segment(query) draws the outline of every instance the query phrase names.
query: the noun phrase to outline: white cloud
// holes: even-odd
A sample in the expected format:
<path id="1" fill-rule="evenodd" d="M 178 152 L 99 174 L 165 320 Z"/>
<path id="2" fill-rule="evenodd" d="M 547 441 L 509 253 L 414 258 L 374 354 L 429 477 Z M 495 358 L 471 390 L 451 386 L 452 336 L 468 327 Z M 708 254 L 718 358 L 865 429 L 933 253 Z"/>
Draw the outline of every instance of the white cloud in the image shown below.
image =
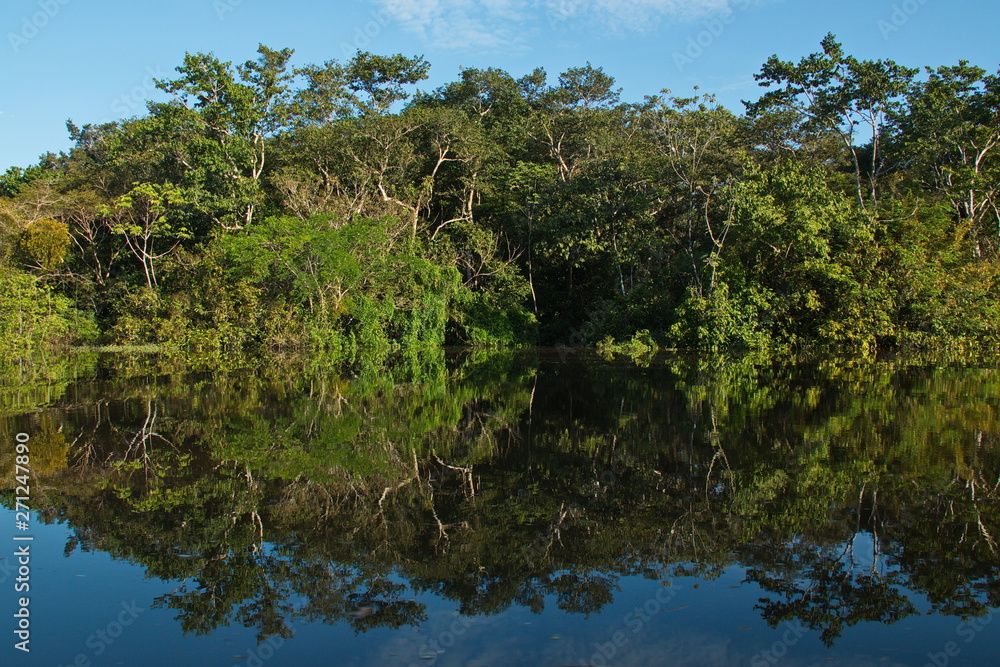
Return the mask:
<path id="1" fill-rule="evenodd" d="M 735 5 L 755 4 L 761 0 L 371 0 L 387 12 L 406 29 L 416 34 L 433 46 L 440 48 L 487 50 L 525 50 L 527 38 L 546 25 L 551 28 L 581 23 L 597 23 L 603 28 L 618 32 L 651 30 L 663 19 L 691 20 L 719 13 Z"/>
<path id="2" fill-rule="evenodd" d="M 471 48 L 478 50 L 507 50 L 520 47 L 526 36 L 525 26 L 532 21 L 533 2 L 526 0 L 373 0 L 408 30 L 415 33 L 435 47 L 456 49 Z"/>
<path id="3" fill-rule="evenodd" d="M 375 4 L 379 5 L 391 15 L 393 19 L 402 23 L 409 29 L 425 37 L 427 28 L 436 21 L 441 20 L 444 10 L 442 0 L 376 0 Z"/>
<path id="4" fill-rule="evenodd" d="M 591 0 L 587 3 L 594 17 L 616 29 L 645 31 L 653 27 L 664 17 L 688 20 L 723 11 L 729 7 L 729 0 Z M 560 0 L 545 0 L 551 5 L 554 1 L 557 5 Z"/>

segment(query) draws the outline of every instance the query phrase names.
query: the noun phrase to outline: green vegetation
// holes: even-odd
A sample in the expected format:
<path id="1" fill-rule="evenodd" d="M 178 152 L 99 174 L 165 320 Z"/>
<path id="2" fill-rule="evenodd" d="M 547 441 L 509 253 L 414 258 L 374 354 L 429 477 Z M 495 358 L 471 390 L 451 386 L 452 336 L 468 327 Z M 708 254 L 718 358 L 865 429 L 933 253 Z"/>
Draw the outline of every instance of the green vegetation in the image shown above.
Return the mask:
<path id="1" fill-rule="evenodd" d="M 0 386 L 0 440 L 30 429 L 34 504 L 43 521 L 66 522 L 74 532 L 65 550 L 104 551 L 168 581 L 157 603 L 174 611 L 183 631 L 199 634 L 238 622 L 265 636 L 287 633 L 298 618 L 349 624 L 358 631 L 420 624 L 427 612 L 417 593 L 434 593 L 465 615 L 493 615 L 517 606 L 537 613 L 552 605 L 569 614 L 595 614 L 614 601 L 621 576 L 712 578 L 737 565 L 762 589 L 758 611 L 774 628 L 791 619 L 818 631 L 828 645 L 858 622 L 892 623 L 919 610 L 970 619 L 996 608 L 1000 498 L 1000 373 L 994 365 L 960 367 L 917 360 L 785 363 L 743 357 L 739 363 L 671 358 L 670 365 L 599 362 L 590 353 L 476 350 L 448 357 L 429 347 L 418 363 L 399 355 L 384 366 L 361 366 L 342 374 L 290 360 L 243 370 L 183 374 L 166 362 L 109 355 L 47 384 Z M 14 506 L 13 450 L 0 450 L 0 501 Z"/>
<path id="2" fill-rule="evenodd" d="M 75 148 L 0 175 L 0 355 L 23 355 L 88 341 L 226 355 L 257 351 L 312 351 L 347 359 L 445 343 L 482 346 L 587 345 L 633 340 L 632 346 L 771 351 L 820 347 L 865 352 L 888 347 L 971 349 L 1000 342 L 1000 78 L 965 62 L 920 72 L 888 60 L 859 61 L 828 34 L 819 51 L 796 62 L 771 57 L 756 76 L 766 92 L 739 116 L 706 97 L 651 96 L 638 103 L 623 103 L 611 77 L 589 64 L 562 72 L 553 82 L 541 68 L 519 78 L 494 68 L 463 70 L 455 82 L 413 94 L 431 66 L 423 58 L 357 53 L 350 61 L 291 67 L 292 51 L 259 47 L 257 58 L 236 66 L 205 53 L 187 54 L 175 78 L 156 82 L 169 101 L 149 103 L 146 115 L 102 125 L 68 125 Z"/>

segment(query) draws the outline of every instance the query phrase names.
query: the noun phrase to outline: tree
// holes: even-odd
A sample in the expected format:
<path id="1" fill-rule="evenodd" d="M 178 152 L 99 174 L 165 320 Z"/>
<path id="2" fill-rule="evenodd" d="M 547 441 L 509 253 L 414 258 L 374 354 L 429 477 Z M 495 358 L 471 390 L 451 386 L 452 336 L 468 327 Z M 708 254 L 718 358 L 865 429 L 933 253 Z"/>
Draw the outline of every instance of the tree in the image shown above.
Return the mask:
<path id="1" fill-rule="evenodd" d="M 994 257 L 1000 248 L 1000 99 L 1000 76 L 986 76 L 984 70 L 961 60 L 958 65 L 927 70 L 928 80 L 913 86 L 907 99 L 907 107 L 897 113 L 897 152 L 908 167 L 907 174 L 927 192 L 942 195 L 949 203 L 958 221 L 974 230 L 972 238 L 976 257 L 983 255 L 982 243 L 988 243 Z M 996 223 L 994 230 L 987 227 L 990 222 Z"/>
<path id="2" fill-rule="evenodd" d="M 388 112 L 393 104 L 406 100 L 410 96 L 404 90 L 404 86 L 415 84 L 427 78 L 430 64 L 420 56 L 409 58 L 399 54 L 391 56 L 380 56 L 359 50 L 345 68 L 347 87 L 355 93 L 355 105 L 362 114 L 372 113 L 382 115 Z"/>
<path id="3" fill-rule="evenodd" d="M 42 271 L 51 271 L 64 261 L 68 249 L 71 243 L 71 239 L 67 224 L 48 218 L 33 222 L 25 228 L 21 243 L 26 255 L 30 260 L 31 268 Z"/>
<path id="4" fill-rule="evenodd" d="M 695 289 L 701 296 L 710 296 L 714 288 L 719 255 L 724 249 L 731 219 L 726 213 L 717 211 L 716 198 L 722 189 L 738 180 L 743 169 L 744 156 L 741 151 L 738 119 L 716 103 L 714 97 L 708 95 L 685 98 L 669 96 L 669 91 L 662 91 L 663 95 L 648 97 L 641 111 L 640 121 L 648 139 L 651 167 L 658 191 L 661 212 L 666 212 L 671 219 L 665 232 L 672 237 L 673 244 L 687 256 Z"/>
<path id="5" fill-rule="evenodd" d="M 799 114 L 805 127 L 814 132 L 830 131 L 838 136 L 851 157 L 854 173 L 857 205 L 864 210 L 876 209 L 878 200 L 878 182 L 886 167 L 883 155 L 883 138 L 887 130 L 887 123 L 899 106 L 917 70 L 901 66 L 891 60 L 861 61 L 846 55 L 833 34 L 827 34 L 821 42 L 823 53 L 813 53 L 794 64 L 772 55 L 755 77 L 763 87 L 779 87 L 763 95 L 756 103 L 745 103 L 751 118 L 772 109 L 791 109 Z M 863 137 L 858 133 L 867 126 L 868 142 L 864 149 L 856 144 Z"/>
<path id="6" fill-rule="evenodd" d="M 112 231 L 123 236 L 130 251 L 141 263 L 147 285 L 151 290 L 158 285 L 154 262 L 173 250 L 181 239 L 190 238 L 189 230 L 172 220 L 173 209 L 187 203 L 184 193 L 173 184 L 161 185 L 144 183 L 137 185 L 129 192 L 115 199 L 113 203 L 104 207 L 102 212 L 112 220 L 111 227 Z M 165 250 L 157 251 L 157 241 L 174 240 L 173 246 Z"/>
<path id="7" fill-rule="evenodd" d="M 351 60 L 343 64 L 335 60 L 327 61 L 321 65 L 308 65 L 295 70 L 295 74 L 304 78 L 306 83 L 295 95 L 295 109 L 299 123 L 321 125 L 352 116 L 386 115 L 393 105 L 406 100 L 409 96 L 404 87 L 426 80 L 430 64 L 420 56 L 408 57 L 402 55 L 382 56 L 359 50 Z"/>
<path id="8" fill-rule="evenodd" d="M 727 188 L 723 196 L 728 214 L 728 242 L 713 259 L 719 272 L 714 292 L 700 296 L 695 291 L 679 310 L 679 321 L 673 332 L 681 344 L 701 343 L 714 347 L 765 347 L 809 341 L 851 345 L 862 351 L 873 348 L 878 337 L 892 334 L 889 312 L 891 308 L 883 273 L 879 269 L 872 222 L 863 220 L 845 197 L 829 189 L 821 170 L 807 170 L 790 162 L 765 170 L 751 169 L 742 181 Z"/>
<path id="9" fill-rule="evenodd" d="M 223 229 L 238 229 L 251 224 L 262 201 L 261 180 L 267 164 L 267 140 L 288 125 L 291 115 L 290 82 L 294 75 L 286 69 L 293 52 L 290 48 L 277 51 L 260 44 L 257 61 L 249 61 L 235 68 L 211 54 L 186 54 L 183 65 L 176 69 L 181 75 L 173 81 L 157 81 L 158 88 L 175 96 L 172 102 L 150 104 L 151 116 L 159 126 L 155 128 L 162 139 L 163 147 L 184 169 L 185 186 L 201 188 L 202 193 L 193 201 Z"/>
<path id="10" fill-rule="evenodd" d="M 588 61 L 585 66 L 570 68 L 559 76 L 559 86 L 551 94 L 563 105 L 585 109 L 600 108 L 612 109 L 619 101 L 621 89 L 614 89 L 614 78 L 606 74 L 601 67 L 595 68 Z"/>

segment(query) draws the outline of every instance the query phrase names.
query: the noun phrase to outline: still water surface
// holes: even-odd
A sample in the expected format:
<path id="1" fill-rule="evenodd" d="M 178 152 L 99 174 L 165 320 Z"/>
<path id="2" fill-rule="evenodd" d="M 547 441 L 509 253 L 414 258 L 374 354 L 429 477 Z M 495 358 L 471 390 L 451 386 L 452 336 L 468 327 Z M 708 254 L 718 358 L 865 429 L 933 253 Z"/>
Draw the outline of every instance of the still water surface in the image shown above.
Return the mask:
<path id="1" fill-rule="evenodd" d="M 711 362 L 697 359 L 605 360 L 583 353 L 538 350 L 514 353 L 453 353 L 399 360 L 387 367 L 332 369 L 275 360 L 247 370 L 196 369 L 109 356 L 43 379 L 20 374 L 0 388 L 0 463 L 3 471 L 0 554 L 2 665 L 158 665 L 541 666 L 1000 665 L 1000 625 L 992 623 L 1000 598 L 1000 372 L 995 363 L 937 364 L 919 360 L 789 363 L 770 361 Z M 30 654 L 15 650 L 18 601 L 14 537 L 30 535 Z M 14 445 L 18 433 L 28 433 L 32 471 L 30 528 L 18 531 L 15 520 Z"/>

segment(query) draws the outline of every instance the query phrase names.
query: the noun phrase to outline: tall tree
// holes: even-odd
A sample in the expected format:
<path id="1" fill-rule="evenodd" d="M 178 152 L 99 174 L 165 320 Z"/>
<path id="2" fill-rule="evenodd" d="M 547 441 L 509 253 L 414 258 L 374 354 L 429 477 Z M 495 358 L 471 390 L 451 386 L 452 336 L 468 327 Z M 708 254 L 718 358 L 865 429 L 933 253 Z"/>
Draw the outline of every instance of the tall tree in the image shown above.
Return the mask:
<path id="1" fill-rule="evenodd" d="M 664 90 L 662 95 L 649 97 L 642 109 L 641 122 L 647 139 L 652 178 L 657 185 L 659 196 L 658 216 L 665 219 L 664 231 L 671 236 L 675 246 L 686 255 L 695 288 L 699 295 L 710 296 L 714 286 L 719 256 L 725 246 L 731 220 L 729 215 L 718 210 L 716 200 L 721 189 L 738 179 L 744 163 L 745 152 L 741 150 L 738 119 L 716 103 L 712 96 L 672 97 Z"/>
<path id="2" fill-rule="evenodd" d="M 821 42 L 822 51 L 803 58 L 796 64 L 771 56 L 755 77 L 763 87 L 777 87 L 765 94 L 756 103 L 745 103 L 751 117 L 775 108 L 792 110 L 799 114 L 806 129 L 819 132 L 828 131 L 839 137 L 853 164 L 857 205 L 864 210 L 876 209 L 878 200 L 878 181 L 886 167 L 883 155 L 883 147 L 888 121 L 899 107 L 917 70 L 899 65 L 892 60 L 862 61 L 847 55 L 833 34 L 827 34 Z M 863 147 L 858 143 L 866 140 L 867 144 Z"/>
<path id="3" fill-rule="evenodd" d="M 994 255 L 1000 247 L 1000 75 L 986 75 L 985 71 L 960 60 L 959 65 L 928 70 L 928 79 L 914 86 L 908 98 L 907 108 L 899 114 L 897 140 L 902 159 L 909 165 L 907 171 L 926 191 L 943 195 L 949 203 L 957 219 L 968 224 L 972 230 L 975 256 L 982 256 L 982 244 L 986 242 Z"/>
<path id="4" fill-rule="evenodd" d="M 204 193 L 198 205 L 220 226 L 227 229 L 238 229 L 251 224 L 262 202 L 261 180 L 267 164 L 268 151 L 266 141 L 288 125 L 291 112 L 290 82 L 294 76 L 287 68 L 292 49 L 274 50 L 260 44 L 258 60 L 247 62 L 235 68 L 211 54 L 186 54 L 177 79 L 156 82 L 160 89 L 175 96 L 173 101 L 150 105 L 152 117 L 162 122 L 163 139 L 185 170 L 188 184 L 200 186 Z"/>
<path id="5" fill-rule="evenodd" d="M 130 251 L 141 264 L 148 288 L 153 289 L 158 285 L 155 262 L 170 252 L 183 239 L 189 237 L 189 231 L 172 219 L 172 211 L 185 202 L 182 192 L 173 184 L 159 185 L 146 183 L 137 185 L 129 192 L 119 197 L 109 206 L 104 207 L 104 213 L 111 221 L 112 232 L 123 236 Z M 170 248 L 162 250 L 157 242 L 174 241 Z"/>

